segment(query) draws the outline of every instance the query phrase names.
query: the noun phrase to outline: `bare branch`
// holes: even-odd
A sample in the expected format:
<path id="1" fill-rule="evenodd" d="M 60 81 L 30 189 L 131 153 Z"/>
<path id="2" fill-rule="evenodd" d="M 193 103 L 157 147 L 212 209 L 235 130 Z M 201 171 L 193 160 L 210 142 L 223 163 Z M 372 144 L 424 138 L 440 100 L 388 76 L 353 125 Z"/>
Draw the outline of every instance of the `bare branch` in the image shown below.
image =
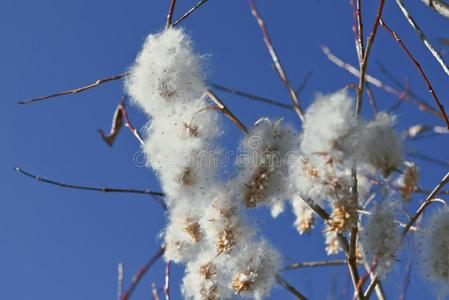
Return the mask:
<path id="1" fill-rule="evenodd" d="M 162 208 L 166 209 L 166 206 L 163 200 L 158 197 L 165 197 L 165 194 L 161 192 L 156 192 L 148 190 L 128 189 L 115 188 L 103 187 L 101 188 L 97 187 L 83 186 L 64 183 L 48 179 L 43 178 L 30 173 L 20 168 L 16 167 L 15 170 L 19 173 L 34 179 L 38 181 L 58 186 L 59 187 L 65 188 L 82 190 L 95 191 L 109 193 L 126 193 L 141 194 L 153 196 L 159 196 L 154 198 Z"/>
<path id="2" fill-rule="evenodd" d="M 257 22 L 263 34 L 263 38 L 266 46 L 269 52 L 274 64 L 274 66 L 280 78 L 284 84 L 287 88 L 291 99 L 293 104 L 294 109 L 301 121 L 303 122 L 304 114 L 299 104 L 298 98 L 281 64 L 277 54 L 274 48 L 264 21 L 260 16 L 253 1 L 254 0 L 247 0 L 251 8 L 251 11 Z"/>
<path id="3" fill-rule="evenodd" d="M 184 20 L 186 19 L 194 12 L 209 0 L 200 0 L 195 6 L 190 9 L 182 16 L 179 19 L 172 23 L 172 27 L 175 27 Z"/>
<path id="4" fill-rule="evenodd" d="M 291 285 L 283 278 L 278 274 L 277 273 L 276 278 L 277 283 L 284 287 L 286 289 L 298 299 L 305 300 L 307 300 L 307 298 L 294 287 Z"/>
<path id="5" fill-rule="evenodd" d="M 99 132 L 101 137 L 106 144 L 111 147 L 116 139 L 122 127 L 123 123 L 123 113 L 122 108 L 124 105 L 124 98 L 119 104 L 116 109 L 113 116 L 112 123 L 110 131 L 108 135 L 105 134 L 102 129 L 98 129 L 98 133 Z"/>
<path id="6" fill-rule="evenodd" d="M 124 265 L 121 261 L 118 265 L 117 272 L 117 300 L 120 300 L 120 298 L 122 294 L 123 285 L 124 273 Z"/>
<path id="7" fill-rule="evenodd" d="M 38 102 L 52 98 L 71 94 L 76 94 L 96 87 L 108 82 L 117 80 L 121 79 L 127 75 L 127 73 L 122 73 L 122 74 L 110 76 L 110 77 L 103 78 L 98 80 L 94 83 L 81 87 L 53 94 L 30 99 L 17 102 L 20 104 L 28 104 Z"/>
<path id="8" fill-rule="evenodd" d="M 427 38 L 423 31 L 420 28 L 416 22 L 413 17 L 404 5 L 403 0 L 396 0 L 396 2 L 405 17 L 413 29 L 414 29 L 421 41 L 428 49 L 443 69 L 445 73 L 449 76 L 449 67 L 443 59 L 440 54 L 433 46 Z M 432 2 L 440 2 L 442 1 L 434 0 L 429 0 Z"/>
<path id="9" fill-rule="evenodd" d="M 218 96 L 215 95 L 212 91 L 208 90 L 206 90 L 205 95 L 209 97 L 218 107 L 222 112 L 224 114 L 234 123 L 236 124 L 238 128 L 246 134 L 250 133 L 249 132 L 245 125 L 228 109 Z"/>
<path id="10" fill-rule="evenodd" d="M 435 187 L 418 209 L 415 214 L 410 220 L 405 227 L 402 233 L 403 238 L 407 233 L 408 233 L 410 229 L 418 219 L 427 207 L 431 204 L 433 199 L 444 186 L 445 185 L 449 182 L 449 171 L 442 179 L 439 184 Z"/>
<path id="11" fill-rule="evenodd" d="M 169 29 L 171 26 L 172 22 L 172 18 L 174 10 L 176 4 L 176 0 L 171 0 L 170 3 L 169 10 L 167 15 L 166 24 L 166 29 Z"/>
<path id="12" fill-rule="evenodd" d="M 408 49 L 396 33 L 391 29 L 388 26 L 383 20 L 380 20 L 381 24 L 394 39 L 398 42 L 401 47 L 406 53 L 409 58 L 410 58 L 417 68 L 419 72 L 423 78 L 427 86 L 430 93 L 434 99 L 446 124 L 447 128 L 449 129 L 449 120 L 447 116 L 443 106 L 439 100 L 431 84 L 423 70 L 417 60 L 416 60 Z"/>
<path id="13" fill-rule="evenodd" d="M 149 270 L 154 264 L 156 262 L 162 257 L 165 251 L 165 245 L 158 250 L 144 266 L 142 266 L 140 270 L 133 276 L 132 281 L 130 285 L 121 296 L 120 300 L 128 300 L 143 277 Z"/>
<path id="14" fill-rule="evenodd" d="M 366 81 L 379 88 L 399 98 L 400 99 L 408 101 L 418 106 L 419 109 L 433 114 L 433 115 L 443 119 L 440 113 L 425 102 L 414 98 L 409 95 L 390 86 L 384 83 L 375 77 L 368 74 L 366 74 Z M 328 47 L 322 46 L 321 48 L 323 52 L 331 62 L 344 69 L 356 77 L 360 77 L 360 72 L 353 66 L 343 61 L 332 53 Z"/>
<path id="15" fill-rule="evenodd" d="M 330 266 L 338 266 L 345 265 L 347 264 L 347 260 L 339 260 L 319 261 L 314 261 L 304 262 L 294 263 L 287 266 L 283 269 L 283 271 L 296 269 L 301 268 L 317 267 Z"/>
<path id="16" fill-rule="evenodd" d="M 164 288 L 165 300 L 170 300 L 170 262 L 169 260 L 166 264 L 165 271 L 165 283 Z"/>

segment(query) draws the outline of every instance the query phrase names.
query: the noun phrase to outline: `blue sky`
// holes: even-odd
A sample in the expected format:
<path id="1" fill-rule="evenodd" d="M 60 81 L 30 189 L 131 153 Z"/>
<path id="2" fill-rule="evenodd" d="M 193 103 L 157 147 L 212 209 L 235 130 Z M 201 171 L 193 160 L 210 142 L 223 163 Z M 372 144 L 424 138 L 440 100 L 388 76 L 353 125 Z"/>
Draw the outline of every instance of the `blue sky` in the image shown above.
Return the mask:
<path id="1" fill-rule="evenodd" d="M 115 298 L 117 262 L 125 262 L 125 286 L 136 271 L 159 247 L 158 235 L 165 223 L 164 213 L 149 197 L 138 195 L 97 193 L 62 189 L 33 181 L 14 172 L 13 167 L 18 166 L 53 179 L 85 185 L 159 189 L 158 183 L 151 170 L 136 165 L 132 158 L 139 150 L 138 142 L 124 129 L 113 148 L 108 148 L 98 136 L 97 128 L 109 129 L 112 115 L 122 93 L 122 82 L 112 82 L 90 91 L 28 106 L 19 106 L 15 101 L 83 85 L 104 77 L 120 73 L 131 64 L 147 34 L 160 31 L 164 25 L 169 1 L 138 0 L 134 1 L 100 0 L 56 1 L 0 0 L 0 32 L 3 42 L 0 50 L 2 113 L 0 131 L 3 138 L 0 160 L 0 284 L 4 299 L 111 299 Z M 351 11 L 348 1 L 308 1 L 281 0 L 255 2 L 267 23 L 272 39 L 293 85 L 297 87 L 310 70 L 313 74 L 301 97 L 306 107 L 318 92 L 333 92 L 357 80 L 329 62 L 321 52 L 319 45 L 325 45 L 344 60 L 356 65 Z M 246 1 L 210 1 L 182 25 L 192 35 L 197 52 L 209 55 L 207 69 L 210 81 L 289 103 L 288 95 L 273 69 L 259 30 Z M 264 208 L 252 213 L 269 239 L 285 254 L 285 263 L 325 259 L 320 228 L 309 236 L 299 236 L 292 226 L 293 216 L 289 209 L 275 221 Z M 342 267 L 290 271 L 284 277 L 311 299 L 338 299 L 345 290 L 351 289 L 347 269 Z M 369 72 L 388 82 L 375 63 L 377 58 L 403 82 L 407 77 L 414 91 L 433 104 L 417 71 L 398 46 L 384 30 L 380 29 L 371 57 Z M 443 104 L 449 105 L 449 79 L 422 45 L 393 2 L 389 0 L 384 10 L 384 19 L 397 31 L 427 72 Z M 293 112 L 217 92 L 245 124 L 249 125 L 262 116 L 282 117 L 298 126 L 299 122 Z M 430 39 L 449 38 L 449 20 L 439 16 L 416 0 L 408 4 Z M 435 158 L 449 161 L 447 137 L 434 137 L 407 144 L 407 148 L 422 151 Z M 398 113 L 400 130 L 416 123 L 442 125 L 441 121 L 404 103 Z M 447 167 L 417 160 L 422 170 L 421 186 L 431 189 L 447 171 Z M 407 299 L 433 299 L 433 287 L 423 280 L 414 267 Z M 402 288 L 404 268 L 408 256 L 406 252 L 397 267 L 385 281 L 386 290 L 391 299 L 396 299 Z M 149 299 L 151 282 L 162 285 L 164 264 L 160 262 L 151 271 L 136 291 L 134 299 Z M 227 120 L 222 144 L 225 149 L 234 149 L 242 135 Z M 367 1 L 364 5 L 365 29 L 370 29 L 378 1 Z M 172 278 L 173 299 L 181 298 L 178 286 L 182 276 L 182 266 L 175 266 Z M 375 88 L 374 92 L 380 108 L 387 108 L 397 99 Z M 128 113 L 137 127 L 144 126 L 145 116 L 133 106 Z M 278 287 L 273 290 L 271 299 L 291 299 L 290 295 Z M 175 13 L 177 17 L 196 2 L 179 1 Z M 449 48 L 438 44 L 447 61 Z M 371 113 L 365 104 L 367 117 Z M 413 201 L 423 200 L 418 195 Z"/>

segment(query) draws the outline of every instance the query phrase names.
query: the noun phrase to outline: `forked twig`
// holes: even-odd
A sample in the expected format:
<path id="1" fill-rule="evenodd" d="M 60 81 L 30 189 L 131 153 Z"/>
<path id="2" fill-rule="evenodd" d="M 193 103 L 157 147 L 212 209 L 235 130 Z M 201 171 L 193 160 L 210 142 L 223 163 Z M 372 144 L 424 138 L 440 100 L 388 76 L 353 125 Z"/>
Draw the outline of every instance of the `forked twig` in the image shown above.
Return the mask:
<path id="1" fill-rule="evenodd" d="M 264 21 L 259 14 L 257 10 L 253 0 L 248 0 L 249 6 L 250 4 L 251 11 L 256 20 L 263 34 L 263 38 L 266 46 L 269 52 L 274 64 L 274 66 L 280 78 L 284 84 L 287 88 L 291 99 L 293 104 L 294 109 L 301 121 L 303 121 L 304 117 L 304 113 L 300 107 L 298 98 L 281 64 L 277 54 L 274 48 Z"/>
<path id="2" fill-rule="evenodd" d="M 417 68 L 420 74 L 423 78 L 425 82 L 430 93 L 434 99 L 440 111 L 441 115 L 446 123 L 447 128 L 449 129 L 449 120 L 447 115 L 443 106 L 439 100 L 431 84 L 422 68 L 417 60 L 416 60 L 408 49 L 397 34 L 381 19 L 380 23 L 381 23 L 382 27 L 386 29 L 389 34 L 398 42 L 401 48 L 405 51 L 407 55 L 412 61 Z"/>
<path id="3" fill-rule="evenodd" d="M 143 277 L 149 270 L 163 255 L 165 251 L 165 246 L 163 246 L 154 254 L 146 264 L 142 266 L 140 270 L 133 276 L 132 281 L 130 285 L 124 292 L 121 296 L 120 300 L 128 300 Z"/>

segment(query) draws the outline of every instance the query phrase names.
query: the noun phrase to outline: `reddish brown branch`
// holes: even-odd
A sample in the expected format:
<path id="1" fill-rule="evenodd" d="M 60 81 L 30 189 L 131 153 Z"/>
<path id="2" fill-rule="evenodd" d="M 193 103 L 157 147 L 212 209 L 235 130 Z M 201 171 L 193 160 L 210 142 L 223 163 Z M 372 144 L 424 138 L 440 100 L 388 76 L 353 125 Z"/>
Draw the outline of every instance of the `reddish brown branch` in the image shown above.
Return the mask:
<path id="1" fill-rule="evenodd" d="M 176 4 L 176 0 L 171 0 L 167 16 L 166 23 L 166 29 L 169 29 L 171 26 L 172 22 L 172 18 L 174 10 Z"/>
<path id="2" fill-rule="evenodd" d="M 209 97 L 217 106 L 219 110 L 233 122 L 240 130 L 246 134 L 250 133 L 249 132 L 245 125 L 226 107 L 222 100 L 211 91 L 210 90 L 206 90 L 205 95 Z"/>
<path id="3" fill-rule="evenodd" d="M 129 119 L 125 104 L 125 97 L 123 97 L 121 102 L 120 104 L 120 108 L 122 112 L 125 125 L 134 135 L 140 143 L 141 145 L 145 145 L 145 143 L 143 139 L 136 128 L 134 127 L 133 126 Z"/>
<path id="4" fill-rule="evenodd" d="M 69 90 L 49 95 L 25 100 L 17 102 L 20 104 L 28 104 L 45 100 L 52 98 L 71 94 L 75 94 L 91 89 L 108 82 L 121 79 L 127 75 L 127 73 L 123 73 L 121 74 L 112 76 L 97 80 L 96 82 L 82 87 Z"/>
<path id="5" fill-rule="evenodd" d="M 165 271 L 165 281 L 164 288 L 165 300 L 170 300 L 170 262 L 169 260 L 166 264 Z"/>
<path id="6" fill-rule="evenodd" d="M 431 84 L 422 68 L 417 60 L 416 60 L 397 34 L 382 20 L 380 22 L 381 24 L 392 37 L 397 41 L 401 48 L 405 51 L 407 55 L 417 68 L 420 74 L 424 80 L 430 93 L 434 99 L 444 120 L 446 123 L 447 128 L 449 129 L 449 120 L 446 113 L 444 108 L 437 96 Z"/>
<path id="7" fill-rule="evenodd" d="M 358 117 L 361 113 L 363 96 L 364 83 L 365 84 L 368 61 L 371 49 L 375 39 L 383 10 L 384 4 L 384 0 L 379 0 L 379 5 L 376 16 L 371 33 L 370 34 L 366 45 L 366 49 L 361 49 L 362 56 L 363 58 L 361 62 L 360 61 L 360 65 L 359 72 L 360 70 L 359 82 L 357 92 L 357 101 L 356 114 Z M 361 16 L 359 21 L 357 22 L 361 23 Z M 362 24 L 358 25 L 362 28 Z M 359 36 L 363 33 L 359 32 Z M 361 46 L 363 47 L 363 43 Z"/>
<path id="8" fill-rule="evenodd" d="M 403 237 L 409 232 L 411 228 L 422 214 L 428 205 L 429 206 L 433 201 L 433 199 L 444 186 L 445 185 L 449 182 L 449 171 L 442 179 L 439 184 L 435 187 L 418 209 L 415 214 L 406 225 L 402 233 L 402 237 Z"/>
<path id="9" fill-rule="evenodd" d="M 158 250 L 144 266 L 142 266 L 140 270 L 133 276 L 132 281 L 130 285 L 124 292 L 121 296 L 120 300 L 128 300 L 143 277 L 149 270 L 163 255 L 165 251 L 165 245 Z"/>
<path id="10" fill-rule="evenodd" d="M 287 87 L 289 95 L 292 101 L 295 112 L 298 114 L 299 117 L 303 122 L 304 114 L 299 104 L 299 101 L 297 95 L 290 82 L 281 64 L 277 54 L 274 48 L 264 21 L 260 16 L 257 10 L 253 0 L 248 0 L 249 6 L 250 4 L 251 11 L 257 22 L 262 32 L 264 41 L 267 48 L 273 61 L 275 69 L 283 83 Z"/>

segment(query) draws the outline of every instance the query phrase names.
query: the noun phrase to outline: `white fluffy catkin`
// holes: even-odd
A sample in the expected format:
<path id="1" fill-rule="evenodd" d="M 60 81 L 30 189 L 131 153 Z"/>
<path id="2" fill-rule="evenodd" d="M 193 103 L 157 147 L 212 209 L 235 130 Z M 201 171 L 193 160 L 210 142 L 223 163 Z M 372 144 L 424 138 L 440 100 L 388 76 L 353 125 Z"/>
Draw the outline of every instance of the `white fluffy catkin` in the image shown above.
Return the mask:
<path id="1" fill-rule="evenodd" d="M 299 139 L 297 133 L 291 126 L 282 124 L 282 119 L 275 121 L 266 118 L 262 118 L 256 121 L 249 134 L 242 140 L 240 147 L 242 151 L 246 155 L 246 159 L 238 162 L 240 166 L 241 171 L 236 179 L 236 184 L 239 189 L 239 194 L 247 207 L 254 207 L 260 204 L 270 205 L 274 218 L 283 211 L 284 204 L 285 200 L 291 197 L 288 181 L 289 170 L 288 169 L 290 161 L 299 144 Z"/>
<path id="2" fill-rule="evenodd" d="M 143 148 L 149 165 L 157 172 L 166 196 L 169 222 L 163 234 L 166 246 L 165 259 L 186 264 L 186 273 L 182 289 L 184 297 L 197 300 L 212 299 L 229 299 L 234 294 L 260 299 L 268 295 L 280 266 L 280 255 L 265 242 L 258 241 L 254 228 L 245 223 L 245 216 L 235 195 L 221 184 L 217 177 L 217 157 L 220 151 L 214 146 L 214 138 L 220 134 L 219 117 L 215 110 L 209 109 L 210 105 L 203 96 L 205 85 L 199 57 L 193 53 L 190 39 L 181 29 L 169 29 L 160 33 L 149 36 L 129 73 L 125 88 L 134 101 L 152 118 L 148 125 Z"/>
<path id="3" fill-rule="evenodd" d="M 446 292 L 449 292 L 448 285 L 449 287 L 449 208 L 445 207 L 433 215 L 424 228 L 422 232 L 418 237 L 423 246 L 421 259 L 425 270 L 425 274 L 428 279 L 446 288 Z"/>
<path id="4" fill-rule="evenodd" d="M 395 261 L 395 256 L 400 244 L 401 237 L 400 236 L 399 226 L 397 222 L 395 222 L 395 208 L 393 202 L 385 203 L 385 202 L 376 205 L 373 209 L 371 214 L 368 218 L 368 223 L 362 234 L 362 239 L 363 247 L 367 252 L 367 256 L 370 260 L 372 265 L 376 265 L 376 270 L 378 274 L 383 275 L 389 272 Z"/>

